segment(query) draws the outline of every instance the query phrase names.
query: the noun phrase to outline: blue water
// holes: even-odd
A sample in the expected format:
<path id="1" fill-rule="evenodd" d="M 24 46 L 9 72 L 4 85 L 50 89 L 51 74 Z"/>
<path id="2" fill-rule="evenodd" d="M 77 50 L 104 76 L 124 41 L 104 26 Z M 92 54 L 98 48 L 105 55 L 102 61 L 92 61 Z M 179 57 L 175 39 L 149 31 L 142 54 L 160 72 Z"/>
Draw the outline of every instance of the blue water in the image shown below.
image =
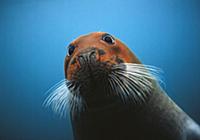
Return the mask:
<path id="1" fill-rule="evenodd" d="M 61 119 L 52 112 L 42 107 L 42 103 L 45 97 L 44 93 L 51 86 L 64 78 L 63 65 L 65 56 L 67 51 L 66 46 L 74 39 L 80 35 L 95 31 L 106 31 L 118 37 L 130 47 L 140 59 L 143 63 L 157 66 L 163 69 L 166 85 L 165 89 L 173 100 L 200 124 L 200 85 L 200 7 L 200 0 L 133 0 L 107 0 L 103 1 L 91 0 L 15 0 L 4 0 L 0 2 L 0 140 L 69 140 L 73 137 L 69 118 Z"/>

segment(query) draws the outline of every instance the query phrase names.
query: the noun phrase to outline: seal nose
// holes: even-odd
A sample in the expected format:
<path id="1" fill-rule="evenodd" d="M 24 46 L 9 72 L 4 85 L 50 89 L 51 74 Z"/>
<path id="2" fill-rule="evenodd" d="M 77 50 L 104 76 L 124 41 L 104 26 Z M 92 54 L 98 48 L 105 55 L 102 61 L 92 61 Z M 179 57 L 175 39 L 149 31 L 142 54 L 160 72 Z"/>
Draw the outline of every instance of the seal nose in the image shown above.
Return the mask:
<path id="1" fill-rule="evenodd" d="M 78 60 L 80 64 L 90 63 L 95 61 L 96 59 L 96 51 L 92 49 L 92 51 L 90 48 L 90 50 L 83 52 L 78 56 Z"/>

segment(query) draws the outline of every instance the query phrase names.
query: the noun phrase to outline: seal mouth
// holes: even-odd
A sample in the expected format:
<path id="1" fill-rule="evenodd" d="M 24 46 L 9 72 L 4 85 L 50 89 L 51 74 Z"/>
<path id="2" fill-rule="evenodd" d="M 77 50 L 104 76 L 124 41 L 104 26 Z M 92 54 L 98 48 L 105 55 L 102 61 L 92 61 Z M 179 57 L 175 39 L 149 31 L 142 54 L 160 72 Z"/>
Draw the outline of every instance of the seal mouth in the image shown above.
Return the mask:
<path id="1" fill-rule="evenodd" d="M 111 72 L 111 64 L 110 66 L 109 62 L 102 62 L 96 59 L 96 57 L 94 53 L 90 53 L 90 58 L 88 58 L 88 55 L 83 57 L 84 56 L 79 57 L 78 62 L 79 60 L 80 68 L 76 70 L 72 77 L 72 82 L 80 87 L 80 94 L 85 98 L 94 98 L 92 99 L 98 98 L 98 100 L 102 97 L 110 94 L 109 87 L 110 87 L 108 79 Z M 96 93 L 98 91 L 101 93 Z"/>
<path id="2" fill-rule="evenodd" d="M 72 115 L 82 112 L 86 110 L 104 108 L 114 102 L 119 101 L 122 103 L 143 103 L 147 101 L 153 87 L 153 83 L 159 81 L 163 81 L 159 78 L 161 70 L 153 66 L 145 65 L 141 64 L 125 63 L 116 64 L 112 65 L 108 65 L 108 63 L 104 63 L 97 61 L 94 63 L 90 63 L 84 66 L 76 72 L 74 76 L 74 80 L 69 81 L 65 79 L 50 90 L 48 91 L 49 95 L 46 99 L 44 103 L 47 106 L 51 106 L 53 110 L 59 114 L 59 115 L 64 116 L 63 114 L 67 114 L 67 106 L 72 113 Z"/>

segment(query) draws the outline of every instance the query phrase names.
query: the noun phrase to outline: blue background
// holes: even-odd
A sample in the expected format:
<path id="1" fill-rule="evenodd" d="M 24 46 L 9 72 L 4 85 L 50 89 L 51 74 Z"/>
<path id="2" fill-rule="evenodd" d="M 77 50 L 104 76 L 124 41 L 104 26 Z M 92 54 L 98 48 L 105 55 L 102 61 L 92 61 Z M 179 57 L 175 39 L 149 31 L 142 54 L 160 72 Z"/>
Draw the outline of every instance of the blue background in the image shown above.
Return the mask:
<path id="1" fill-rule="evenodd" d="M 0 140 L 48 140 L 52 139 L 56 140 L 69 140 L 72 138 L 71 127 L 69 118 L 61 119 L 50 111 L 42 107 L 42 103 L 45 97 L 45 91 L 57 82 L 64 78 L 63 63 L 64 65 L 64 58 L 67 52 L 66 47 L 71 41 L 80 35 L 95 31 L 106 31 L 118 37 L 130 47 L 140 59 L 143 63 L 157 66 L 164 70 L 164 74 L 166 86 L 166 90 L 171 98 L 185 111 L 200 124 L 200 84 L 200 0 L 150 0 L 107 0 L 103 1 L 87 0 L 14 0 L 0 1 Z"/>

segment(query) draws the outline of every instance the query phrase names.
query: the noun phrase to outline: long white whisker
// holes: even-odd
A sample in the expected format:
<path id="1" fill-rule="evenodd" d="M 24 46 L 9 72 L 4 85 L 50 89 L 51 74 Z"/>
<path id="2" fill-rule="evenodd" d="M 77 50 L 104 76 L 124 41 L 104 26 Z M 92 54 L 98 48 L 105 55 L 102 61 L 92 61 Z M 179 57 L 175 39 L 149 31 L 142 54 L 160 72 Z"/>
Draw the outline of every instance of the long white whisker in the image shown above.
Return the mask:
<path id="1" fill-rule="evenodd" d="M 121 92 L 122 91 L 123 93 L 125 93 L 125 94 L 119 94 L 118 91 L 117 91 L 118 96 L 120 96 L 124 103 L 125 102 L 125 94 L 126 94 L 125 90 L 122 83 L 120 81 L 116 76 L 112 76 L 113 82 L 116 83 L 116 87 L 115 88 L 119 88 Z"/>
<path id="2" fill-rule="evenodd" d="M 81 97 L 78 96 L 79 88 L 76 88 L 76 90 L 75 90 L 75 86 L 71 83 L 64 79 L 65 80 L 62 80 L 56 84 L 45 93 L 48 94 L 46 93 L 50 94 L 48 96 L 45 100 L 43 104 L 46 107 L 51 107 L 53 111 L 59 115 L 61 117 L 65 117 L 67 113 L 67 110 L 73 110 L 75 108 L 79 108 L 80 111 L 82 106 L 81 99 Z M 73 93 L 70 92 L 73 90 Z M 69 86 L 70 88 L 70 89 L 68 88 Z M 79 97 L 80 99 L 78 99 Z"/>
<path id="3" fill-rule="evenodd" d="M 138 86 L 138 84 L 136 82 L 137 79 L 132 80 L 128 77 L 127 76 L 126 74 L 121 73 L 117 73 L 114 75 L 119 74 L 120 77 L 124 79 L 123 82 L 124 80 L 124 85 L 127 86 L 125 87 L 129 89 L 129 92 L 128 90 L 126 94 L 130 97 L 133 96 L 136 102 L 137 101 L 139 100 L 137 96 L 135 95 L 138 95 L 141 99 L 142 95 L 141 97 L 141 92 L 139 92 L 140 90 L 139 89 L 141 88 L 137 88 Z M 137 94 L 132 94 L 134 92 Z M 131 84 L 131 83 L 135 83 L 136 84 Z"/>
<path id="4" fill-rule="evenodd" d="M 147 96 L 151 91 L 153 87 L 153 81 L 163 82 L 160 78 L 160 74 L 162 71 L 162 70 L 154 66 L 140 64 L 126 63 L 120 63 L 122 64 L 115 65 L 113 66 L 111 76 L 114 82 L 117 82 L 119 85 L 121 92 L 122 95 L 119 96 L 125 96 L 125 101 L 127 97 L 132 98 L 133 98 L 137 101 L 139 100 L 146 101 L 144 100 L 148 97 Z"/>

